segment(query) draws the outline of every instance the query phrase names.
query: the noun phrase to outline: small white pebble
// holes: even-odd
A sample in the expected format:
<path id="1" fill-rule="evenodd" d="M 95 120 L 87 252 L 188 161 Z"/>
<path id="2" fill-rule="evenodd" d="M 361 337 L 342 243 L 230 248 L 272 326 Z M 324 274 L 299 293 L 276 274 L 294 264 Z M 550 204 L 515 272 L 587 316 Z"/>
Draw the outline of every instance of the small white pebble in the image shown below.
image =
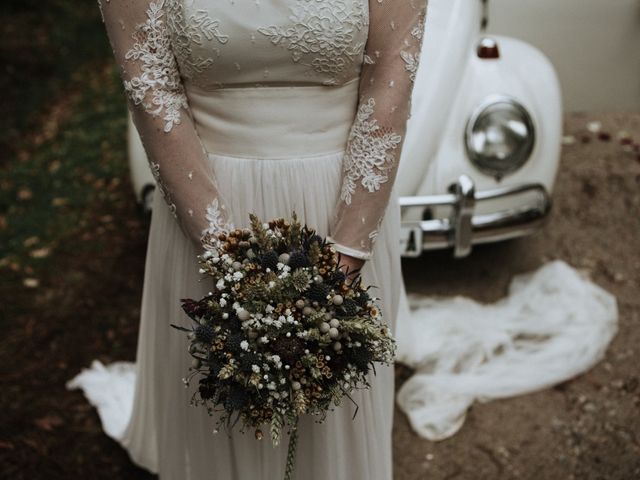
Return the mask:
<path id="1" fill-rule="evenodd" d="M 602 127 L 602 123 L 598 121 L 594 121 L 587 123 L 587 130 L 588 130 L 592 133 L 597 133 L 601 131 Z"/>

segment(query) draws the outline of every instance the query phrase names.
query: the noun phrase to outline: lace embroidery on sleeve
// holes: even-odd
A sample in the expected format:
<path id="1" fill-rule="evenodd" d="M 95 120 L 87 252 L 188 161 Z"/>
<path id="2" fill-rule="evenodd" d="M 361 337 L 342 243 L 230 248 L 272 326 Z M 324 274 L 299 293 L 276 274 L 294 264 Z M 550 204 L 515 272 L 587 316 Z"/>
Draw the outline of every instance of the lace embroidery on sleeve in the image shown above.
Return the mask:
<path id="1" fill-rule="evenodd" d="M 103 7 L 102 0 L 97 0 L 98 5 L 102 20 L 104 23 L 104 12 Z M 109 3 L 110 0 L 106 0 L 106 3 Z"/>
<path id="2" fill-rule="evenodd" d="M 379 233 L 393 190 L 393 186 L 398 170 L 408 120 L 411 114 L 411 99 L 419 63 L 428 0 L 369 0 L 369 34 L 364 54 L 360 83 L 359 104 L 349 136 L 343 159 L 343 179 L 334 217 L 329 233 L 337 251 L 365 260 L 371 258 L 376 237 Z"/>
<path id="3" fill-rule="evenodd" d="M 218 238 L 218 233 L 227 233 L 236 228 L 235 227 L 232 221 L 221 210 L 226 210 L 224 205 L 221 205 L 217 198 L 214 198 L 207 207 L 206 214 L 206 219 L 209 225 L 202 232 L 200 241 L 206 251 L 214 251 L 219 247 L 221 242 Z"/>
<path id="4" fill-rule="evenodd" d="M 422 10 L 420 14 L 418 22 L 411 31 L 411 35 L 414 40 L 414 45 L 406 45 L 412 47 L 413 52 L 409 52 L 402 50 L 400 54 L 405 64 L 405 68 L 409 75 L 412 85 L 415 81 L 417 72 L 419 65 L 419 61 L 424 31 L 426 16 L 426 10 Z"/>
<path id="5" fill-rule="evenodd" d="M 186 93 L 179 70 L 177 41 L 172 32 L 172 22 L 179 21 L 175 8 L 184 8 L 184 0 L 101 0 L 102 14 L 115 58 L 120 67 L 131 113 L 142 142 L 151 171 L 156 181 L 157 188 L 185 236 L 192 241 L 197 249 L 202 248 L 202 231 L 214 232 L 225 228 L 225 220 L 231 216 L 210 164 L 208 154 L 197 132 L 194 119 L 190 112 Z M 197 36 L 199 32 L 213 32 L 216 28 L 196 11 L 192 20 L 198 24 L 188 33 Z"/>
<path id="6" fill-rule="evenodd" d="M 160 166 L 158 162 L 149 161 L 151 172 L 156 182 L 156 188 L 158 189 L 168 205 L 171 213 L 177 219 L 177 208 L 168 189 L 167 188 L 160 173 Z"/>
<path id="7" fill-rule="evenodd" d="M 208 227 L 203 230 L 202 233 L 203 237 L 222 231 L 227 232 L 235 228 L 232 222 L 228 220 L 221 210 L 225 209 L 224 205 L 220 206 L 218 199 L 216 198 L 207 206 L 206 213 L 206 219 L 208 223 Z"/>
<path id="8" fill-rule="evenodd" d="M 138 25 L 133 35 L 135 43 L 125 56 L 126 60 L 140 61 L 141 74 L 124 81 L 125 90 L 135 105 L 142 105 L 148 113 L 158 116 L 164 113 L 163 117 L 165 124 L 164 131 L 169 132 L 175 124 L 180 124 L 180 108 L 188 108 L 187 98 L 181 82 L 178 66 L 171 47 L 170 33 L 163 19 L 165 13 L 163 9 L 164 0 L 157 3 L 151 2 L 147 11 L 147 19 L 143 24 Z M 146 98 L 151 92 L 151 99 Z"/>
<path id="9" fill-rule="evenodd" d="M 405 67 L 407 72 L 409 72 L 409 76 L 412 83 L 416 81 L 415 80 L 419 64 L 418 54 L 412 54 L 401 50 L 401 56 L 405 63 Z"/>
<path id="10" fill-rule="evenodd" d="M 395 158 L 394 151 L 401 143 L 402 137 L 389 129 L 381 127 L 375 119 L 370 119 L 374 112 L 375 102 L 374 98 L 369 98 L 367 102 L 363 102 L 359 107 L 356 118 L 349 135 L 348 146 L 343 162 L 344 168 L 344 178 L 341 191 L 341 199 L 347 204 L 351 204 L 351 197 L 355 192 L 357 181 L 361 180 L 361 185 L 370 192 L 378 190 L 381 184 L 388 180 L 387 172 L 394 166 Z"/>

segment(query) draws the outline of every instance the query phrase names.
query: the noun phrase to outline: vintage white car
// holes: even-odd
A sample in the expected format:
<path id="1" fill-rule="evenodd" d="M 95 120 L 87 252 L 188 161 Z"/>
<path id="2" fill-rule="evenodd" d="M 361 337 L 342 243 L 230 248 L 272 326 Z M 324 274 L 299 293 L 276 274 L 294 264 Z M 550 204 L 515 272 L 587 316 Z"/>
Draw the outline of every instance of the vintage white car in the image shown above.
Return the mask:
<path id="1" fill-rule="evenodd" d="M 487 0 L 430 0 L 425 40 L 413 96 L 412 110 L 396 183 L 402 209 L 402 256 L 416 257 L 426 250 L 452 248 L 456 257 L 468 256 L 474 244 L 504 240 L 533 233 L 543 224 L 551 208 L 551 195 L 559 162 L 562 132 L 562 106 L 559 82 L 553 66 L 541 52 L 524 42 L 508 37 L 483 35 L 487 20 Z M 143 206 L 149 208 L 154 185 L 138 135 L 130 121 L 129 136 L 129 155 L 134 186 Z"/>

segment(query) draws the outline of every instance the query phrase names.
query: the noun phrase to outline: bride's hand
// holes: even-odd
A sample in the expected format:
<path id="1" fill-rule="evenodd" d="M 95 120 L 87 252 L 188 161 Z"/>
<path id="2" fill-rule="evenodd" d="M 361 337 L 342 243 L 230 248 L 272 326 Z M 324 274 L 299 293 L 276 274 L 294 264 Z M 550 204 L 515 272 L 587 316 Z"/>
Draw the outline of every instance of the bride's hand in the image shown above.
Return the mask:
<path id="1" fill-rule="evenodd" d="M 348 279 L 349 284 L 353 279 L 351 273 L 358 269 L 361 269 L 365 262 L 364 260 L 341 253 L 340 261 L 338 267 L 340 269 L 345 273 L 349 272 Z"/>

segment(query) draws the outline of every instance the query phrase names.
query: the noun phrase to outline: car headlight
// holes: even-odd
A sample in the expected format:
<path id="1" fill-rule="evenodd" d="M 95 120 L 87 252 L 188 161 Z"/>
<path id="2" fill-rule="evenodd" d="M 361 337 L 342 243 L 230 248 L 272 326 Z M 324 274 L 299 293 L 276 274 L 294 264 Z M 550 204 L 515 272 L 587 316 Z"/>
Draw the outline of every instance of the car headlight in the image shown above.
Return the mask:
<path id="1" fill-rule="evenodd" d="M 471 161 L 478 169 L 484 173 L 500 178 L 519 169 L 530 159 L 535 143 L 535 128 L 531 116 L 524 106 L 511 97 L 495 96 L 488 99 L 477 108 L 468 121 L 465 136 L 466 151 Z"/>

